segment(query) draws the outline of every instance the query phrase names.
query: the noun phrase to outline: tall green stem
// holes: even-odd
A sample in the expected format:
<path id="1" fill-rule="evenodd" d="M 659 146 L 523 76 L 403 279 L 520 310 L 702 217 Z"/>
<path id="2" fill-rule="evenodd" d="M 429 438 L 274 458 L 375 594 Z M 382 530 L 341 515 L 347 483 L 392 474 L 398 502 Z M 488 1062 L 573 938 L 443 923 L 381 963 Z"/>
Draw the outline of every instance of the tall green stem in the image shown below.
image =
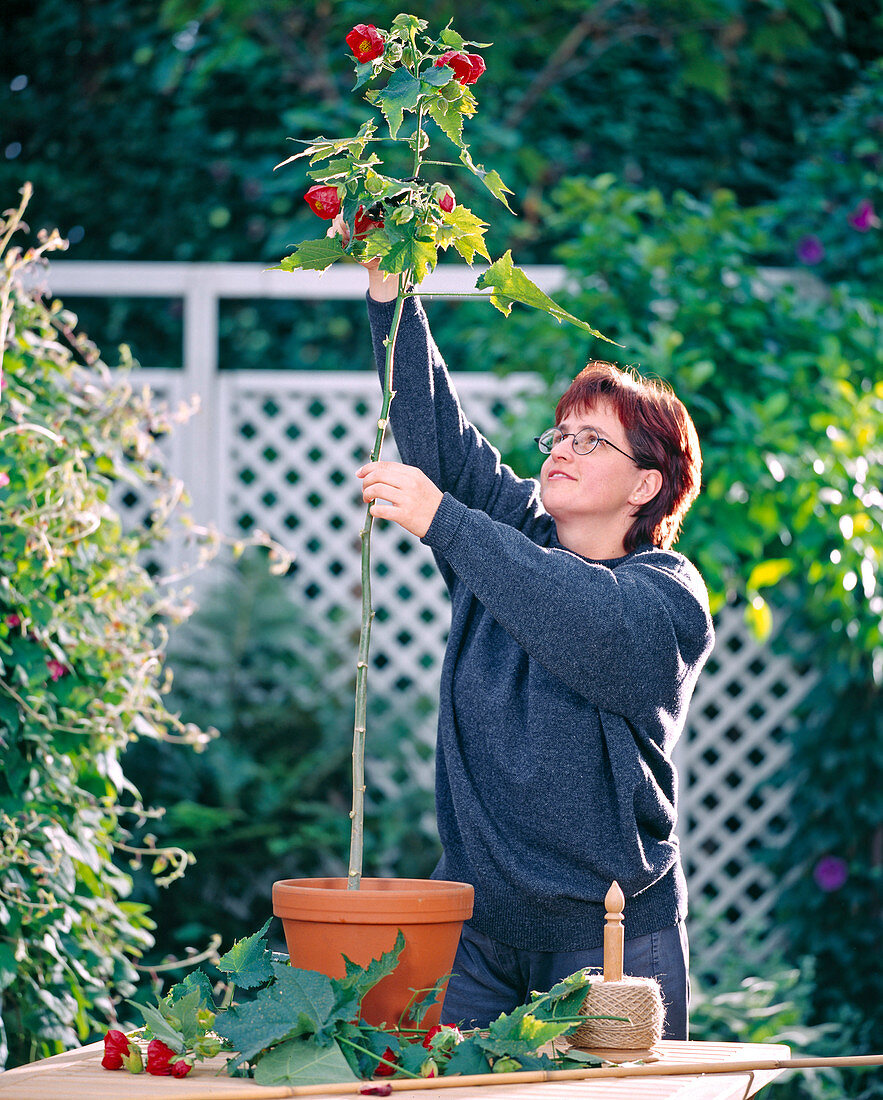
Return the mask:
<path id="1" fill-rule="evenodd" d="M 417 110 L 417 120 L 414 141 L 414 161 L 412 174 L 415 178 L 419 176 L 421 158 L 423 103 L 419 102 Z M 415 33 L 412 29 L 411 34 L 411 42 L 413 65 L 413 74 L 415 78 L 419 76 L 419 64 Z"/>
<path id="2" fill-rule="evenodd" d="M 361 628 L 357 663 L 354 730 L 352 760 L 353 789 L 350 852 L 347 889 L 359 889 L 362 875 L 364 843 L 365 751 L 367 717 L 367 683 L 371 628 L 374 616 L 371 594 L 371 538 L 373 518 L 369 504 L 360 536 L 361 546 Z M 382 404 L 371 461 L 379 461 L 388 421 L 390 405 L 395 394 L 393 383 L 395 345 L 405 297 L 405 287 L 411 283 L 411 272 L 400 273 L 393 320 L 387 341 Z M 413 176 L 418 177 L 421 159 L 423 105 L 418 108 L 414 150 Z M 415 76 L 419 68 L 416 44 L 413 31 L 411 37 L 412 54 Z"/>
<path id="3" fill-rule="evenodd" d="M 421 161 L 422 127 L 423 108 L 422 104 L 418 107 L 417 118 L 417 122 L 414 141 L 414 156 L 413 175 L 416 179 L 419 176 Z"/>
<path id="4" fill-rule="evenodd" d="M 359 889 L 362 875 L 364 839 L 365 752 L 367 716 L 367 682 L 371 627 L 374 616 L 371 594 L 371 538 L 373 518 L 369 504 L 360 536 L 361 546 L 361 625 L 356 674 L 355 713 L 352 760 L 353 789 L 350 853 L 347 889 Z M 382 405 L 370 461 L 379 461 L 388 421 L 390 405 L 395 394 L 393 388 L 395 346 L 405 297 L 404 291 L 410 280 L 408 272 L 399 276 L 398 291 L 390 333 L 387 339 Z"/>

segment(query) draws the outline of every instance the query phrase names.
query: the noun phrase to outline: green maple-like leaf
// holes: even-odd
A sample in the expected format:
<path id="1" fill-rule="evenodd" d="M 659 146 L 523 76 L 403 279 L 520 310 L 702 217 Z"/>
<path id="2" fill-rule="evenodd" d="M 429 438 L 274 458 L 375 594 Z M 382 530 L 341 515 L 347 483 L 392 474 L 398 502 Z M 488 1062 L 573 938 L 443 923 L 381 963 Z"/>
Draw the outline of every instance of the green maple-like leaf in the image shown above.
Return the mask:
<path id="1" fill-rule="evenodd" d="M 426 30 L 428 27 L 428 22 L 408 13 L 401 13 L 394 18 L 391 24 L 391 29 L 396 32 L 405 40 L 409 39 L 412 34 L 416 34 Z"/>
<path id="2" fill-rule="evenodd" d="M 598 1067 L 604 1064 L 604 1059 L 587 1051 L 574 1047 L 569 1047 L 564 1053 L 563 1057 L 568 1061 L 581 1064 L 581 1065 Z"/>
<path id="3" fill-rule="evenodd" d="M 439 36 L 438 41 L 442 44 L 457 50 L 462 50 L 465 44 L 465 40 L 449 25 L 443 29 Z"/>
<path id="4" fill-rule="evenodd" d="M 307 1040 L 293 1037 L 268 1052 L 256 1063 L 254 1079 L 257 1085 L 267 1086 L 288 1084 L 295 1085 L 317 1085 L 358 1081 L 337 1043 L 322 1048 Z"/>
<path id="5" fill-rule="evenodd" d="M 496 170 L 485 171 L 482 166 L 478 166 L 481 170 L 479 174 L 482 182 L 485 186 L 507 209 L 511 210 L 505 195 L 513 193 L 504 183 L 499 174 Z"/>
<path id="6" fill-rule="evenodd" d="M 435 66 L 433 65 L 424 70 L 420 75 L 421 85 L 424 92 L 442 87 L 454 79 L 454 71 L 448 66 Z"/>
<path id="7" fill-rule="evenodd" d="M 445 1076 L 456 1074 L 463 1075 L 484 1074 L 490 1071 L 490 1062 L 489 1055 L 480 1044 L 478 1035 L 473 1035 L 457 1044 L 445 1069 Z"/>
<path id="8" fill-rule="evenodd" d="M 176 1053 L 184 1053 L 185 1043 L 178 1021 L 171 1022 L 159 1008 L 149 1005 L 142 1005 L 131 1001 L 129 1003 L 138 1009 L 142 1016 L 153 1037 L 160 1040 Z"/>
<path id="9" fill-rule="evenodd" d="M 346 979 L 333 980 L 317 972 L 302 970 L 281 964 L 273 964 L 275 981 L 261 990 L 251 1003 L 231 1008 L 216 1018 L 214 1030 L 239 1051 L 239 1057 L 228 1066 L 228 1071 L 242 1062 L 254 1061 L 263 1051 L 294 1039 L 300 1040 L 299 1050 L 320 1051 L 326 1049 L 357 1014 L 361 995 L 356 978 L 348 983 Z"/>
<path id="10" fill-rule="evenodd" d="M 300 139 L 288 139 L 300 144 L 306 145 L 304 149 L 276 165 L 274 170 L 308 156 L 311 163 L 339 155 L 345 155 L 357 159 L 363 155 L 366 143 L 372 138 L 376 130 L 373 120 L 368 120 L 360 128 L 356 136 L 338 139 L 327 138 L 322 135 L 310 140 Z"/>
<path id="11" fill-rule="evenodd" d="M 599 972 L 583 968 L 562 980 L 544 994 L 533 993 L 529 1008 L 533 1015 L 543 1019 L 573 1018 L 579 1011 L 592 984 L 600 980 Z"/>
<path id="12" fill-rule="evenodd" d="M 400 194 L 407 189 L 407 185 L 396 178 L 381 174 L 370 168 L 364 173 L 362 184 L 365 190 L 375 199 L 385 199 Z"/>
<path id="13" fill-rule="evenodd" d="M 551 1020 L 542 1020 L 528 1011 L 515 1010 L 512 1014 L 501 1016 L 490 1024 L 487 1037 L 481 1041 L 481 1046 L 489 1053 L 496 1056 L 509 1056 L 517 1058 L 535 1053 L 542 1045 L 561 1035 L 570 1028 L 572 1024 Z M 523 1010 L 529 1006 L 522 1006 Z"/>
<path id="14" fill-rule="evenodd" d="M 421 240 L 410 235 L 391 244 L 380 261 L 380 271 L 392 274 L 410 272 L 414 281 L 419 283 L 435 266 L 437 261 L 437 245 L 433 242 Z"/>
<path id="15" fill-rule="evenodd" d="M 330 979 L 324 975 L 274 963 L 275 982 L 259 991 L 253 1001 L 241 1006 L 235 1006 L 218 1015 L 213 1028 L 239 1052 L 240 1060 L 248 1061 L 264 1049 L 289 1038 L 314 1035 L 328 1025 L 330 1015 L 334 1013 L 336 1000 Z"/>
<path id="16" fill-rule="evenodd" d="M 332 988 L 334 993 L 334 1005 L 324 1025 L 317 1033 L 317 1037 L 322 1041 L 327 1041 L 339 1034 L 341 1027 L 345 1026 L 346 1022 L 358 1019 L 362 994 L 356 989 L 347 987 L 345 980 L 331 979 Z"/>
<path id="17" fill-rule="evenodd" d="M 544 1045 L 574 1029 L 583 1018 L 579 1016 L 579 1008 L 592 981 L 590 972 L 584 969 L 562 980 L 546 993 L 534 993 L 530 1003 L 518 1007 L 510 1013 L 501 1015 L 491 1023 L 486 1032 L 472 1036 L 469 1041 L 491 1058 L 510 1057 L 518 1061 L 523 1068 L 537 1068 L 551 1064 L 549 1058 L 537 1052 Z M 465 1050 L 460 1057 L 471 1065 L 475 1065 L 476 1055 Z M 454 1050 L 459 1052 L 462 1043 Z"/>
<path id="18" fill-rule="evenodd" d="M 335 262 L 341 259 L 345 253 L 339 237 L 327 238 L 328 237 L 303 242 L 290 254 L 282 259 L 276 268 L 288 271 L 293 271 L 298 269 L 324 271 Z"/>
<path id="19" fill-rule="evenodd" d="M 457 206 L 451 211 L 443 213 L 443 222 L 438 231 L 439 246 L 445 247 L 452 244 L 467 263 L 471 264 L 476 253 L 490 261 L 490 256 L 485 245 L 484 236 L 487 224 L 483 222 L 466 207 Z"/>
<path id="20" fill-rule="evenodd" d="M 174 1004 L 185 997 L 195 988 L 199 990 L 200 1001 L 199 1007 L 207 1008 L 214 1012 L 213 990 L 211 982 L 207 975 L 201 970 L 198 969 L 189 973 L 182 981 L 171 988 L 166 996 L 170 1004 Z"/>
<path id="21" fill-rule="evenodd" d="M 267 945 L 265 938 L 271 919 L 270 917 L 258 932 L 239 941 L 219 959 L 217 966 L 222 972 L 226 973 L 237 986 L 244 989 L 253 989 L 267 982 L 273 975 L 272 954 Z"/>
<path id="22" fill-rule="evenodd" d="M 160 1003 L 161 1009 L 168 1003 L 167 1016 L 173 1020 L 177 1017 L 185 1047 L 191 1047 L 199 1037 L 203 1034 L 205 1029 L 200 1025 L 198 1018 L 199 1010 L 205 1006 L 202 989 L 195 985 L 172 1004 L 166 999 Z"/>
<path id="23" fill-rule="evenodd" d="M 506 315 L 510 314 L 512 303 L 518 302 L 547 312 L 559 322 L 566 321 L 590 333 L 595 337 L 611 343 L 616 343 L 585 322 L 560 307 L 538 287 L 513 263 L 510 250 L 501 257 L 477 280 L 476 289 L 491 289 L 490 301 L 493 305 Z"/>
<path id="24" fill-rule="evenodd" d="M 322 183 L 330 183 L 351 178 L 362 173 L 366 174 L 370 173 L 374 165 L 380 163 L 380 159 L 376 154 L 372 153 L 361 159 L 354 159 L 346 156 L 330 159 L 322 168 L 316 169 L 307 173 L 308 177 Z"/>
<path id="25" fill-rule="evenodd" d="M 513 193 L 503 182 L 496 170 L 487 171 L 482 165 L 475 164 L 468 150 L 463 146 L 459 153 L 460 159 L 498 200 L 512 212 L 505 195 Z"/>
<path id="26" fill-rule="evenodd" d="M 396 1056 L 397 1065 L 404 1071 L 404 1077 L 409 1074 L 420 1075 L 422 1065 L 430 1055 L 420 1042 L 405 1042 L 401 1046 Z"/>
<path id="27" fill-rule="evenodd" d="M 440 1003 L 442 998 L 442 985 L 451 976 L 449 974 L 441 978 L 436 986 L 422 990 L 417 990 L 407 1010 L 407 1015 L 416 1027 L 420 1026 L 426 1013 L 435 1005 Z"/>
<path id="28" fill-rule="evenodd" d="M 298 969 L 285 964 L 273 964 L 276 978 L 273 989 L 289 1007 L 291 1019 L 295 1021 L 298 1034 L 315 1034 L 323 1028 L 336 1007 L 336 998 L 331 979 L 318 972 Z"/>
<path id="29" fill-rule="evenodd" d="M 377 93 L 376 101 L 387 120 L 391 138 L 395 139 L 402 124 L 404 111 L 416 109 L 421 92 L 421 81 L 415 77 L 406 68 L 402 67 L 394 72 L 385 89 Z"/>
<path id="30" fill-rule="evenodd" d="M 465 47 L 473 47 L 479 49 L 487 49 L 494 43 L 469 41 L 464 39 L 448 24 L 440 34 L 438 38 L 438 42 L 449 47 L 462 51 Z"/>
<path id="31" fill-rule="evenodd" d="M 399 929 L 394 944 L 390 950 L 382 954 L 379 959 L 372 960 L 363 968 L 344 956 L 346 975 L 344 979 L 335 980 L 334 984 L 358 994 L 360 999 L 381 980 L 394 972 L 405 945 L 405 936 Z"/>
<path id="32" fill-rule="evenodd" d="M 365 85 L 371 79 L 374 74 L 374 65 L 371 61 L 363 63 L 355 63 L 356 82 L 353 87 L 352 91 L 356 91 Z"/>
<path id="33" fill-rule="evenodd" d="M 427 103 L 428 112 L 430 117 L 456 146 L 463 148 L 462 132 L 466 115 L 461 106 L 462 101 L 450 101 L 443 96 L 433 96 Z"/>

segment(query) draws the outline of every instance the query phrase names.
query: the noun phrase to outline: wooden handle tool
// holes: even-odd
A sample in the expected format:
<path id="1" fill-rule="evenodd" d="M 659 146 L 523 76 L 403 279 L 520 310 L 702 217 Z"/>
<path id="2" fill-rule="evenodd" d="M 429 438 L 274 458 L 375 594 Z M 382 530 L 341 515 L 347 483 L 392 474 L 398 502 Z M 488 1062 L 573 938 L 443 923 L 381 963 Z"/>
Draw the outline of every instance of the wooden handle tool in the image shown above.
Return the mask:
<path id="1" fill-rule="evenodd" d="M 609 889 L 605 898 L 606 911 L 603 944 L 603 981 L 621 981 L 623 977 L 624 936 L 623 915 L 625 900 L 623 892 L 615 880 Z"/>

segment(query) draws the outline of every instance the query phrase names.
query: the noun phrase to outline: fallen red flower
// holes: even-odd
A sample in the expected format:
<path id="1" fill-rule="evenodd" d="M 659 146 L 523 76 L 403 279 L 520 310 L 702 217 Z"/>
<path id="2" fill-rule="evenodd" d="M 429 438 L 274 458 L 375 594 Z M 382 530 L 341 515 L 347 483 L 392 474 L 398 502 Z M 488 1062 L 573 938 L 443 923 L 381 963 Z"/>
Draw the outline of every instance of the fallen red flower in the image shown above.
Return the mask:
<path id="1" fill-rule="evenodd" d="M 192 1066 L 184 1060 L 159 1039 L 152 1039 L 148 1045 L 147 1063 L 146 1068 L 148 1073 L 155 1075 L 182 1077 L 189 1073 Z"/>
<path id="2" fill-rule="evenodd" d="M 105 1052 L 101 1062 L 102 1067 L 109 1070 L 123 1069 L 123 1057 L 129 1054 L 130 1042 L 127 1036 L 119 1030 L 110 1029 L 104 1037 L 104 1044 Z"/>
<path id="3" fill-rule="evenodd" d="M 390 1047 L 387 1047 L 382 1056 L 384 1061 L 380 1062 L 375 1070 L 375 1076 L 390 1076 L 394 1074 L 396 1070 L 395 1065 L 390 1063 L 396 1063 L 396 1058 L 395 1054 Z"/>

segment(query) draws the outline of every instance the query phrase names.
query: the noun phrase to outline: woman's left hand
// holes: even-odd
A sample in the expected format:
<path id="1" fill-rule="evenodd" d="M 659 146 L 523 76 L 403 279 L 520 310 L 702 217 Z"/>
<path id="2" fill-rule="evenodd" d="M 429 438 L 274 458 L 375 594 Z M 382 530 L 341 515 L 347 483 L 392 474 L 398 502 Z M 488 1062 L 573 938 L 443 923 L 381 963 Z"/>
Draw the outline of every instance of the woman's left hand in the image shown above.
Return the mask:
<path id="1" fill-rule="evenodd" d="M 362 479 L 362 495 L 365 502 L 372 502 L 370 512 L 376 518 L 392 520 L 419 538 L 426 534 L 438 508 L 443 494 L 423 472 L 415 467 L 389 461 L 367 462 L 355 474 Z"/>

